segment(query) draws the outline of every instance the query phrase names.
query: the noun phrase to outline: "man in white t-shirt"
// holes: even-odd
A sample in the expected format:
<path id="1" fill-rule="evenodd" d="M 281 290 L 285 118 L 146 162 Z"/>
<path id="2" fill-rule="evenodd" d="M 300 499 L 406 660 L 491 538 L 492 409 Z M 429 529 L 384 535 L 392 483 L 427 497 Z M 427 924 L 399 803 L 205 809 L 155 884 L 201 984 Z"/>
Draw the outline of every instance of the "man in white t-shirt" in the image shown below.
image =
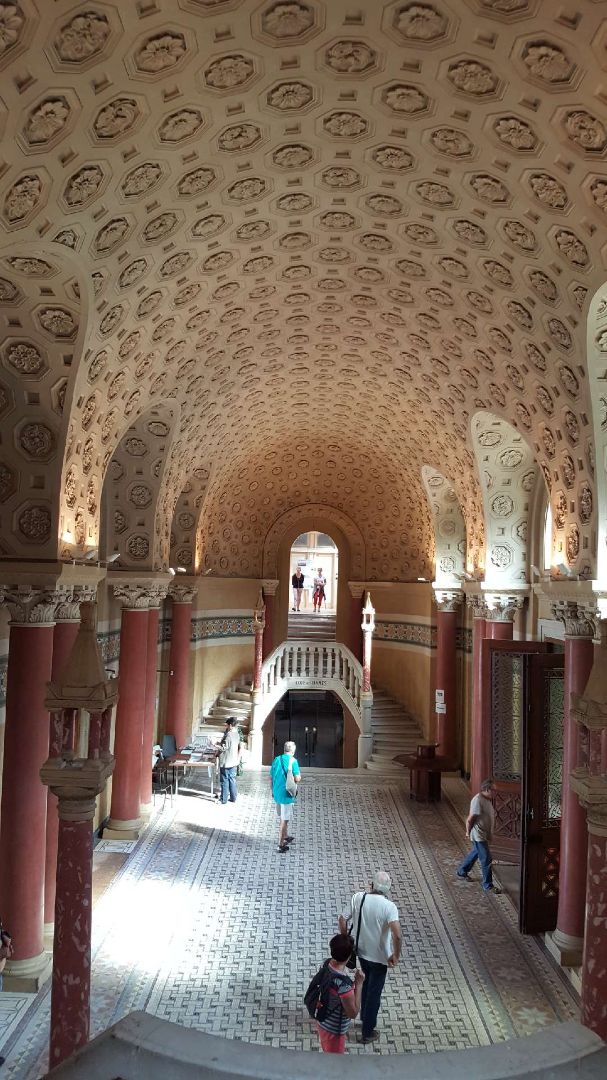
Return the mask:
<path id="1" fill-rule="evenodd" d="M 237 797 L 237 786 L 236 782 L 237 768 L 241 757 L 240 740 L 240 734 L 237 727 L 237 722 L 235 717 L 226 718 L 226 728 L 220 743 L 219 763 L 220 767 L 220 799 L 222 804 L 226 804 L 228 800 L 228 794 L 231 802 L 235 802 Z"/>
<path id="2" fill-rule="evenodd" d="M 361 1041 L 366 1044 L 375 1041 L 379 1036 L 376 1024 L 388 967 L 395 967 L 400 957 L 402 936 L 397 907 L 387 896 L 391 887 L 391 876 L 381 870 L 374 874 L 369 891 L 356 892 L 351 900 L 350 917 L 352 921 L 351 935 L 354 939 L 358 938 L 357 956 L 365 976 L 362 993 L 360 1016 L 362 1024 Z M 348 928 L 346 916 L 339 915 L 340 933 L 346 933 Z"/>
<path id="3" fill-rule="evenodd" d="M 495 814 L 492 802 L 495 792 L 494 782 L 490 779 L 486 779 L 481 785 L 480 792 L 471 799 L 469 815 L 466 822 L 466 837 L 472 841 L 473 847 L 458 867 L 457 872 L 458 877 L 465 880 L 472 880 L 469 876 L 469 872 L 477 860 L 481 863 L 482 885 L 484 891 L 497 894 L 502 891 L 494 886 L 492 878 L 492 858 L 489 844 L 493 836 Z"/>

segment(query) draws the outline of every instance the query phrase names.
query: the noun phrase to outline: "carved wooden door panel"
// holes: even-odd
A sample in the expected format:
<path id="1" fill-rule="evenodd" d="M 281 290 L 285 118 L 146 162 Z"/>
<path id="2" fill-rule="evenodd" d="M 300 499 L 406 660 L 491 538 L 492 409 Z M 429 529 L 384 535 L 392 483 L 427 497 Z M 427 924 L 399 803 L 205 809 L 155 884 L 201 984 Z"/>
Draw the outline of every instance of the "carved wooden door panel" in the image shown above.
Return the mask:
<path id="1" fill-rule="evenodd" d="M 483 707 L 485 712 L 483 727 L 486 740 L 483 771 L 494 779 L 496 792 L 494 800 L 495 828 L 491 849 L 494 856 L 518 862 L 520 857 L 521 831 L 522 752 L 523 724 L 528 698 L 528 668 L 531 655 L 547 653 L 547 643 L 497 640 L 483 640 L 482 656 Z"/>
<path id="2" fill-rule="evenodd" d="M 562 654 L 530 656 L 528 706 L 523 720 L 522 775 L 522 845 L 519 923 L 522 933 L 538 933 L 553 930 L 556 925 L 558 901 L 560 831 L 563 753 L 564 687 L 564 658 Z"/>

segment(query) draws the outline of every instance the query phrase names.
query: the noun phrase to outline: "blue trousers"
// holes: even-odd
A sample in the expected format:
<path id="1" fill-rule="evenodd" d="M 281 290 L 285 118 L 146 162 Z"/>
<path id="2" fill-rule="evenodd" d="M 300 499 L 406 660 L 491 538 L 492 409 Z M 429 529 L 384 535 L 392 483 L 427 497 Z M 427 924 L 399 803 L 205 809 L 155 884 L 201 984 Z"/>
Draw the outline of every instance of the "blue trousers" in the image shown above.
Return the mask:
<path id="1" fill-rule="evenodd" d="M 228 800 L 228 791 L 230 801 L 235 802 L 237 795 L 236 775 L 237 771 L 237 766 L 231 767 L 220 767 L 220 778 L 221 802 L 225 804 Z"/>
<path id="2" fill-rule="evenodd" d="M 492 858 L 488 843 L 485 841 L 472 841 L 473 847 L 457 869 L 458 876 L 463 876 L 468 873 L 478 859 L 480 863 L 482 875 L 482 886 L 485 891 L 493 887 L 492 874 Z"/>
<path id="3" fill-rule="evenodd" d="M 362 1025 L 362 1039 L 368 1038 L 375 1029 L 383 990 L 387 973 L 387 965 L 367 960 L 359 956 L 360 965 L 365 975 L 365 980 L 362 988 L 360 1016 Z"/>

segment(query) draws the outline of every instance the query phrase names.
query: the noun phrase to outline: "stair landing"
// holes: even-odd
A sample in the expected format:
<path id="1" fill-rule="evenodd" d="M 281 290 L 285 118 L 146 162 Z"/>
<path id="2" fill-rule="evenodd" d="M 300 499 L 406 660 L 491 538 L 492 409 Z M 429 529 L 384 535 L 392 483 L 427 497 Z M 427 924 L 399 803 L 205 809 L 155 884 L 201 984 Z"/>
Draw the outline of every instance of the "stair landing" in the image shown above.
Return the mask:
<path id="1" fill-rule="evenodd" d="M 318 613 L 310 612 L 289 612 L 288 625 L 288 640 L 302 640 L 325 641 L 335 640 L 336 634 L 336 618 L 334 612 L 326 612 L 324 610 Z"/>

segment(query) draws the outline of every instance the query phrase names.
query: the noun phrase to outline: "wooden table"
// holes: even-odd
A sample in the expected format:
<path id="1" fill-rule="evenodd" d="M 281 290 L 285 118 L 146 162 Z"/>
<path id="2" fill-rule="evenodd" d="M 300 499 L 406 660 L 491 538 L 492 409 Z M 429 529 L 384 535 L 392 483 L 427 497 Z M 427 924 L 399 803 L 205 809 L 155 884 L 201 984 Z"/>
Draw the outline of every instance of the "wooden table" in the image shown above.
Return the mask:
<path id="1" fill-rule="evenodd" d="M 215 792 L 215 780 L 217 772 L 217 759 L 218 755 L 210 759 L 193 761 L 185 757 L 179 757 L 167 759 L 165 763 L 167 767 L 173 769 L 175 785 L 175 794 L 179 793 L 179 771 L 181 768 L 184 780 L 187 769 L 206 769 L 207 771 L 210 783 L 210 793 L 212 797 Z"/>
<path id="2" fill-rule="evenodd" d="M 417 755 L 399 755 L 395 759 L 398 763 L 407 767 L 410 771 L 410 799 L 421 802 L 433 802 L 441 800 L 441 772 L 453 770 L 453 762 L 445 756 L 436 756 L 434 746 L 419 745 Z"/>

